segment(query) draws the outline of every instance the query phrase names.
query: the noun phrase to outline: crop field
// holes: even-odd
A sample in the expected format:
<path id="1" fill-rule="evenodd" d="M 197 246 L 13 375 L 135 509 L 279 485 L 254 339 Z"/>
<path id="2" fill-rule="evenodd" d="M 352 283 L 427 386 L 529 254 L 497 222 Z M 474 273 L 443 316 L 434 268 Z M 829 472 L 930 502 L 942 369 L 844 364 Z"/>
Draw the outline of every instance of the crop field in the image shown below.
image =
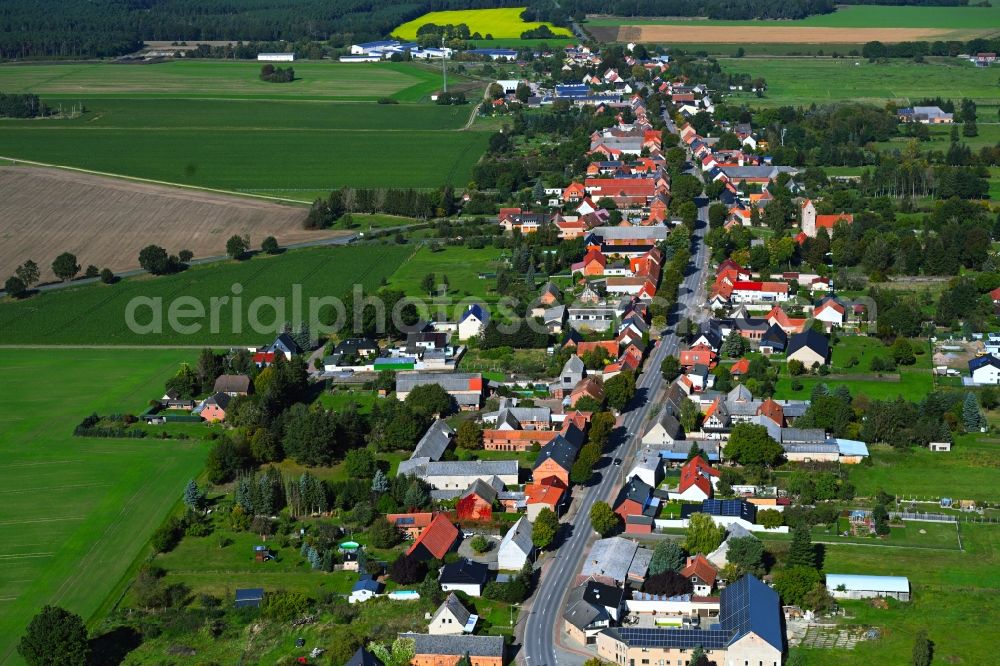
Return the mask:
<path id="1" fill-rule="evenodd" d="M 66 251 L 74 253 L 82 266 L 92 265 L 117 271 L 138 268 L 138 252 L 149 243 L 156 243 L 175 253 L 187 247 L 201 256 L 225 255 L 225 243 L 232 234 L 248 234 L 257 247 L 265 236 L 274 235 L 282 245 L 344 234 L 339 231 L 307 231 L 302 228 L 305 209 L 258 200 L 107 178 L 64 170 L 26 167 L 0 167 L 0 215 L 4 220 L 0 233 L 0 268 L 8 273 L 29 257 L 39 264 L 43 280 L 55 280 L 49 266 L 57 255 Z"/>
<path id="2" fill-rule="evenodd" d="M 1000 32 L 1000 7 L 904 7 L 871 5 L 867 6 L 845 6 L 830 14 L 812 16 L 798 20 L 753 20 L 733 21 L 677 18 L 589 17 L 586 26 L 597 38 L 604 40 L 683 43 L 739 43 L 858 44 L 876 40 L 889 43 L 904 41 L 963 40 L 994 35 Z"/>
<path id="3" fill-rule="evenodd" d="M 885 63 L 870 63 L 862 58 L 759 58 L 745 59 L 723 58 L 718 61 L 725 72 L 746 73 L 766 79 L 768 90 L 762 99 L 748 93 L 729 96 L 735 101 L 743 97 L 750 106 L 807 105 L 852 100 L 881 105 L 888 101 L 896 101 L 905 104 L 927 97 L 940 96 L 957 100 L 965 96 L 985 105 L 996 104 L 998 71 L 976 67 L 971 63 L 953 58 L 928 58 L 925 65 L 902 60 L 891 60 Z"/>
<path id="4" fill-rule="evenodd" d="M 471 33 L 479 32 L 484 38 L 488 33 L 495 38 L 519 38 L 523 32 L 545 25 L 549 27 L 554 34 L 572 37 L 572 33 L 566 28 L 557 27 L 550 23 L 523 21 L 520 16 L 526 7 L 512 7 L 514 8 L 480 9 L 431 12 L 399 26 L 393 30 L 393 35 L 402 39 L 415 39 L 419 27 L 429 23 L 440 25 L 456 25 L 464 23 L 468 26 Z"/>
<path id="5" fill-rule="evenodd" d="M 168 98 L 257 99 L 261 98 L 306 100 L 373 101 L 379 97 L 390 96 L 402 101 L 417 101 L 437 89 L 440 82 L 440 72 L 414 63 L 362 63 L 296 62 L 292 64 L 296 75 L 296 81 L 276 84 L 259 80 L 260 64 L 256 62 L 211 60 L 176 60 L 154 64 L 72 63 L 60 64 L 9 64 L 0 66 L 0 90 L 7 92 L 32 92 L 46 99 L 58 97 L 71 99 L 101 96 Z"/>
<path id="6" fill-rule="evenodd" d="M 278 256 L 258 256 L 243 262 L 234 261 L 195 266 L 179 274 L 158 277 L 146 276 L 126 279 L 114 285 L 92 284 L 43 293 L 22 301 L 5 301 L 0 304 L 0 344 L 157 345 L 201 345 L 259 344 L 270 341 L 284 322 L 293 320 L 297 301 L 304 321 L 309 321 L 310 297 L 341 297 L 357 283 L 372 291 L 401 264 L 412 251 L 410 247 L 391 245 L 362 245 L 292 250 Z M 178 320 L 182 327 L 170 325 L 170 304 L 183 309 L 202 308 L 202 316 Z M 127 311 L 134 298 L 146 304 L 135 309 L 134 322 L 153 326 L 147 333 L 132 331 L 127 322 Z M 331 315 L 330 307 L 317 308 L 320 321 Z M 188 323 L 200 326 L 188 334 L 181 332 Z M 154 321 L 156 312 L 162 316 L 158 333 Z M 229 297 L 214 306 L 212 299 Z"/>
<path id="7" fill-rule="evenodd" d="M 164 380 L 176 372 L 179 362 L 193 360 L 197 352 L 172 350 L 142 351 L 0 350 L 5 379 L 0 388 L 0 433 L 0 485 L 4 500 L 0 518 L 0 536 L 5 544 L 3 574 L 0 578 L 0 664 L 21 663 L 14 647 L 29 619 L 46 603 L 59 604 L 89 620 L 99 613 L 136 557 L 143 552 L 150 534 L 179 499 L 186 481 L 200 474 L 208 447 L 199 441 L 87 439 L 72 437 L 74 425 L 91 412 L 142 411 L 148 399 L 162 394 Z"/>
<path id="8" fill-rule="evenodd" d="M 450 183 L 463 187 L 487 143 L 486 131 L 457 132 L 469 119 L 473 106 L 440 106 L 421 102 L 440 85 L 440 72 L 412 63 L 339 64 L 295 63 L 298 80 L 285 85 L 260 82 L 256 62 L 177 61 L 154 65 L 0 65 L 0 90 L 35 92 L 64 115 L 41 119 L 0 121 L 0 156 L 190 186 L 309 202 L 340 186 L 371 187 L 387 186 L 431 188 Z M 375 104 L 379 97 L 394 97 L 400 104 Z M 454 76 L 452 83 L 460 86 L 479 85 Z M 472 99 L 478 99 L 479 90 L 468 90 Z M 85 113 L 71 115 L 82 103 Z"/>
<path id="9" fill-rule="evenodd" d="M 1000 611 L 996 590 L 996 582 L 1000 576 L 1000 530 L 997 526 L 962 523 L 960 528 L 964 551 L 917 548 L 889 548 L 841 545 L 825 546 L 824 566 L 826 572 L 908 576 L 911 586 L 911 601 L 905 603 L 890 601 L 886 610 L 862 601 L 843 602 L 849 616 L 838 620 L 840 624 L 879 628 L 882 637 L 875 641 L 862 641 L 852 650 L 798 649 L 809 666 L 886 664 L 909 663 L 914 638 L 918 630 L 925 629 L 934 643 L 934 663 L 993 663 L 995 648 L 992 641 L 994 619 Z M 908 522 L 906 530 L 926 528 L 927 524 Z"/>

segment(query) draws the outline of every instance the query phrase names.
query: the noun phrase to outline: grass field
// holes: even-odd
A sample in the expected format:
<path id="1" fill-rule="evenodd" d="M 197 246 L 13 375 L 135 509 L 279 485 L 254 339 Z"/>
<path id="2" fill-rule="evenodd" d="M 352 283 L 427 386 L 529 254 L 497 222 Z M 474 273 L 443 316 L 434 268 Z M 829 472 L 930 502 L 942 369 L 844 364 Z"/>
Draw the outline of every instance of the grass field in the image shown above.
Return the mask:
<path id="1" fill-rule="evenodd" d="M 926 549 L 892 549 L 857 546 L 826 546 L 824 568 L 826 572 L 908 576 L 911 584 L 911 601 L 907 603 L 890 602 L 888 609 L 880 609 L 862 601 L 842 603 L 850 615 L 839 620 L 840 625 L 873 626 L 879 628 L 882 637 L 876 641 L 863 641 L 853 650 L 799 649 L 809 666 L 888 664 L 909 663 L 914 637 L 919 629 L 926 629 L 934 645 L 934 663 L 993 663 L 995 648 L 991 639 L 996 618 L 1000 612 L 996 591 L 1000 573 L 1000 528 L 994 525 L 978 525 L 963 523 L 960 527 L 964 551 L 934 551 Z M 907 530 L 925 528 L 927 524 L 907 523 Z"/>
<path id="2" fill-rule="evenodd" d="M 275 327 L 292 318 L 294 309 L 293 284 L 301 287 L 301 313 L 308 320 L 310 297 L 342 296 L 355 284 L 362 284 L 366 291 L 377 288 L 382 278 L 391 275 L 413 250 L 408 247 L 389 244 L 295 250 L 273 257 L 259 256 L 244 262 L 230 262 L 193 267 L 179 274 L 159 277 L 146 276 L 127 279 L 115 285 L 90 285 L 44 293 L 23 301 L 0 303 L 0 344 L 56 344 L 219 345 L 263 343 L 273 338 Z M 126 310 L 130 301 L 136 297 L 162 299 L 162 332 L 145 335 L 131 331 L 126 322 Z M 172 301 L 181 296 L 194 298 L 204 309 L 201 329 L 190 335 L 181 334 L 169 325 L 168 307 Z M 218 309 L 218 332 L 213 332 L 210 325 L 211 297 L 233 297 L 233 284 L 241 288 L 240 328 L 233 327 L 233 301 Z M 141 307 L 135 319 L 143 324 L 151 321 L 150 308 Z M 275 317 L 275 309 L 264 302 L 276 298 L 284 310 Z M 252 323 L 256 317 L 270 332 L 255 332 Z M 255 316 L 253 300 L 263 298 L 261 311 Z"/>
<path id="3" fill-rule="evenodd" d="M 495 38 L 519 38 L 523 32 L 545 25 L 549 27 L 554 34 L 572 37 L 572 33 L 566 28 L 557 27 L 550 23 L 522 21 L 520 15 L 526 7 L 511 7 L 513 8 L 479 9 L 431 12 L 394 28 L 392 35 L 402 39 L 415 39 L 419 27 L 429 23 L 440 25 L 456 25 L 465 23 L 472 34 L 478 32 L 484 37 L 488 34 Z"/>
<path id="4" fill-rule="evenodd" d="M 242 99 L 283 99 L 306 100 L 373 101 L 379 97 L 390 96 L 402 101 L 416 101 L 435 91 L 440 84 L 440 71 L 412 63 L 350 63 L 294 62 L 296 80 L 289 83 L 269 83 L 259 79 L 260 66 L 258 62 L 211 60 L 176 60 L 157 64 L 129 65 L 106 63 L 9 64 L 0 66 L 0 90 L 7 92 L 33 92 L 47 99 L 62 98 L 68 100 L 100 96 L 119 97 Z"/>
<path id="5" fill-rule="evenodd" d="M 22 663 L 13 650 L 26 623 L 46 602 L 61 605 L 89 619 L 100 610 L 165 514 L 176 504 L 187 480 L 200 474 L 207 448 L 197 441 L 83 439 L 71 437 L 74 426 L 90 412 L 141 411 L 149 398 L 161 394 L 164 380 L 175 372 L 179 361 L 194 360 L 194 351 L 140 351 L 0 350 L 5 377 L 0 390 L 0 458 L 0 485 L 4 499 L 0 522 L 0 537 L 6 545 L 0 587 L 0 664 Z"/>
<path id="6" fill-rule="evenodd" d="M 413 63 L 295 63 L 298 80 L 284 85 L 259 81 L 256 62 L 176 61 L 154 65 L 127 66 L 103 63 L 52 65 L 0 65 L 0 90 L 38 93 L 48 105 L 66 112 L 82 103 L 87 112 L 75 117 L 0 121 L 0 154 L 4 156 L 185 185 L 310 202 L 339 186 L 371 187 L 386 186 L 433 188 L 449 182 L 462 188 L 469 180 L 472 167 L 484 151 L 488 133 L 478 130 L 451 134 L 467 123 L 473 106 L 440 106 L 424 102 L 440 85 L 440 71 Z M 479 86 L 456 74 L 450 83 L 460 86 Z M 392 97 L 402 104 L 375 104 L 380 97 Z M 479 97 L 478 89 L 468 91 L 472 100 Z"/>
<path id="7" fill-rule="evenodd" d="M 439 282 L 447 275 L 450 286 L 447 299 L 449 303 L 465 298 L 472 298 L 490 301 L 496 301 L 499 297 L 494 290 L 496 285 L 496 279 L 480 279 L 478 274 L 495 272 L 497 261 L 505 255 L 505 251 L 494 248 L 473 249 L 455 246 L 445 247 L 441 252 L 432 252 L 424 246 L 394 273 L 389 281 L 391 287 L 401 289 L 409 295 L 418 296 L 423 292 L 420 283 L 428 273 L 434 273 Z M 448 321 L 456 320 L 463 313 L 459 312 Z"/>
<path id="8" fill-rule="evenodd" d="M 1000 490 L 995 482 L 1000 468 L 1000 440 L 975 435 L 959 435 L 951 452 L 943 454 L 921 449 L 900 452 L 886 446 L 871 446 L 872 464 L 851 466 L 850 477 L 860 496 L 874 496 L 877 489 L 908 498 L 938 498 L 942 496 L 991 502 L 1000 501 Z"/>
<path id="9" fill-rule="evenodd" d="M 997 73 L 954 58 L 928 58 L 924 65 L 902 60 L 893 60 L 883 63 L 871 63 L 861 58 L 756 58 L 748 59 L 722 58 L 718 61 L 726 73 L 747 73 L 765 78 L 768 88 L 765 98 L 757 98 L 749 93 L 730 96 L 734 101 L 743 98 L 750 106 L 800 105 L 805 106 L 847 100 L 861 101 L 881 105 L 888 101 L 910 103 L 925 97 L 939 96 L 956 99 L 969 97 L 982 104 L 997 104 Z"/>
<path id="10" fill-rule="evenodd" d="M 623 41 L 634 40 L 677 43 L 746 43 L 751 45 L 793 43 L 830 45 L 835 43 L 856 45 L 873 40 L 888 42 L 927 40 L 966 40 L 976 37 L 992 36 L 1000 32 L 1000 7 L 909 7 L 867 5 L 863 6 L 842 6 L 834 13 L 811 16 L 796 20 L 718 20 L 675 18 L 643 18 L 594 16 L 587 19 L 586 26 L 598 39 Z"/>

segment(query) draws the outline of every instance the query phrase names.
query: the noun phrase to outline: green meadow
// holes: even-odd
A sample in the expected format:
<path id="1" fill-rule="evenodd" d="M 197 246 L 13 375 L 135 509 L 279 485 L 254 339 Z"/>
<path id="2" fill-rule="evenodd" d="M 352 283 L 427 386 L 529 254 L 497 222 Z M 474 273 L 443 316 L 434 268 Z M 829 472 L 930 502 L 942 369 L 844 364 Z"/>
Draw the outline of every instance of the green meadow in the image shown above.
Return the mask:
<path id="1" fill-rule="evenodd" d="M 161 396 L 164 381 L 175 372 L 180 362 L 194 359 L 195 351 L 73 350 L 0 350 L 5 379 L 0 386 L 0 492 L 4 500 L 0 518 L 0 537 L 5 545 L 0 590 L 0 664 L 22 663 L 14 648 L 29 619 L 46 603 L 61 605 L 89 620 L 95 620 L 137 556 L 146 551 L 150 534 L 178 501 L 188 479 L 199 476 L 208 447 L 198 440 L 135 440 L 74 438 L 71 431 L 89 413 L 140 412 L 149 399 Z"/>
<path id="2" fill-rule="evenodd" d="M 463 188 L 486 146 L 488 134 L 480 130 L 456 132 L 468 122 L 473 106 L 441 106 L 427 102 L 430 94 L 440 86 L 440 71 L 412 63 L 294 63 L 297 79 L 287 84 L 260 82 L 257 62 L 176 61 L 152 65 L 118 65 L 109 63 L 0 65 L 0 91 L 35 93 L 63 115 L 41 119 L 0 121 L 0 156 L 177 184 L 286 198 L 307 202 L 339 186 L 433 188 L 449 183 Z M 379 104 L 374 100 L 390 96 L 397 104 Z M 455 76 L 454 84 L 470 86 L 466 79 Z M 86 112 L 70 116 L 81 104 Z M 476 88 L 468 93 L 475 100 L 479 93 Z"/>
<path id="3" fill-rule="evenodd" d="M 291 250 L 275 257 L 259 256 L 240 262 L 233 261 L 196 266 L 175 275 L 154 277 L 146 275 L 124 280 L 114 285 L 93 284 L 42 293 L 24 300 L 0 302 L 0 344 L 135 345 L 210 345 L 261 344 L 269 341 L 285 321 L 293 320 L 295 284 L 300 286 L 302 315 L 308 322 L 310 297 L 342 297 L 357 283 L 367 291 L 377 289 L 382 279 L 391 275 L 413 251 L 411 247 L 394 245 L 361 245 Z M 199 330 L 184 335 L 169 324 L 169 308 L 180 296 L 198 302 L 203 309 L 203 317 L 180 322 L 201 324 Z M 139 298 L 152 305 L 136 308 L 134 320 L 141 324 L 152 324 L 155 311 L 162 316 L 161 332 L 140 333 L 129 329 L 126 316 L 131 300 Z M 212 298 L 234 297 L 239 289 L 241 315 L 234 318 L 232 299 L 217 308 L 217 331 L 211 331 Z M 258 333 L 250 324 L 255 319 L 270 332 Z M 259 298 L 261 305 L 255 315 L 253 303 Z M 318 316 L 325 317 L 331 310 L 326 307 Z M 266 305 L 272 299 L 278 307 Z"/>
<path id="4" fill-rule="evenodd" d="M 837 11 L 827 14 L 820 14 L 794 20 L 730 20 L 606 17 L 594 17 L 587 20 L 586 25 L 595 27 L 629 25 L 698 25 L 721 26 L 795 27 L 882 28 L 928 28 L 959 31 L 987 31 L 1000 25 L 1000 7 L 922 7 L 912 6 L 848 5 L 838 7 Z"/>
<path id="5" fill-rule="evenodd" d="M 437 89 L 440 84 L 440 71 L 414 63 L 342 63 L 309 61 L 292 63 L 297 80 L 287 83 L 270 83 L 259 79 L 261 65 L 257 62 L 213 60 L 177 60 L 155 64 L 75 63 L 8 64 L 0 66 L 0 90 L 7 92 L 31 92 L 47 98 L 57 96 L 69 99 L 94 96 L 172 98 L 180 97 L 221 99 L 240 98 L 355 100 L 372 100 L 389 95 L 401 101 L 418 101 Z"/>
<path id="6" fill-rule="evenodd" d="M 881 105 L 888 101 L 911 103 L 923 98 L 940 96 L 957 100 L 963 97 L 970 97 L 980 104 L 996 104 L 998 92 L 996 70 L 975 67 L 972 63 L 954 58 L 928 58 L 926 63 L 920 64 L 907 60 L 894 59 L 881 63 L 871 63 L 860 57 L 838 58 L 720 58 L 719 62 L 726 73 L 745 73 L 766 79 L 768 90 L 762 99 L 748 92 L 730 95 L 732 102 L 743 100 L 750 106 L 809 105 L 851 100 Z"/>

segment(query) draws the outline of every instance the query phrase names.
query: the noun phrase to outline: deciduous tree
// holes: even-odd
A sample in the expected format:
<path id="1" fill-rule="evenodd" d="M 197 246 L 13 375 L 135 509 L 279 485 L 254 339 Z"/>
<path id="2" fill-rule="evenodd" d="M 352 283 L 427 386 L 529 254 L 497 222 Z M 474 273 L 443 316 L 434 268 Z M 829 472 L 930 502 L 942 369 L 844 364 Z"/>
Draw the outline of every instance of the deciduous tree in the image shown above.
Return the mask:
<path id="1" fill-rule="evenodd" d="M 52 271 L 58 278 L 64 281 L 68 281 L 77 275 L 80 270 L 80 266 L 77 262 L 77 258 L 73 253 L 65 252 L 56 257 L 52 264 Z"/>
<path id="2" fill-rule="evenodd" d="M 685 550 L 692 554 L 706 554 L 715 550 L 725 538 L 726 532 L 724 527 L 716 524 L 710 515 L 703 513 L 694 513 L 690 515 L 684 543 Z"/>
<path id="3" fill-rule="evenodd" d="M 554 511 L 550 508 L 544 507 L 538 513 L 532 527 L 532 542 L 535 547 L 540 550 L 547 548 L 553 542 L 558 530 L 558 519 Z"/>
<path id="4" fill-rule="evenodd" d="M 56 606 L 46 605 L 31 621 L 17 645 L 18 652 L 29 666 L 86 666 L 90 655 L 86 626 L 80 616 Z"/>
<path id="5" fill-rule="evenodd" d="M 685 555 L 680 545 L 676 541 L 670 540 L 663 540 L 658 543 L 654 550 L 649 566 L 649 574 L 656 575 L 668 571 L 678 572 L 685 566 Z"/>
<path id="6" fill-rule="evenodd" d="M 598 501 L 591 507 L 590 514 L 590 519 L 593 529 L 603 537 L 608 535 L 619 526 L 620 521 L 619 517 L 606 502 Z"/>

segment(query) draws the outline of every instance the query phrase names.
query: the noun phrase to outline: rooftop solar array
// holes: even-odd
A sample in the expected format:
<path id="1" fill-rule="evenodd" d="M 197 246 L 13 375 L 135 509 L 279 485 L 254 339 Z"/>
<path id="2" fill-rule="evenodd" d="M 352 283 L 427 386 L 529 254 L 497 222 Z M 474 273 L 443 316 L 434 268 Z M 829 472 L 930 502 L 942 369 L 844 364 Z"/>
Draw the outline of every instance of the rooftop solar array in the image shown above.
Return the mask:
<path id="1" fill-rule="evenodd" d="M 637 628 L 628 627 L 617 630 L 622 639 L 633 647 L 660 648 L 664 647 L 685 648 L 723 649 L 728 643 L 732 632 L 724 630 Z"/>

